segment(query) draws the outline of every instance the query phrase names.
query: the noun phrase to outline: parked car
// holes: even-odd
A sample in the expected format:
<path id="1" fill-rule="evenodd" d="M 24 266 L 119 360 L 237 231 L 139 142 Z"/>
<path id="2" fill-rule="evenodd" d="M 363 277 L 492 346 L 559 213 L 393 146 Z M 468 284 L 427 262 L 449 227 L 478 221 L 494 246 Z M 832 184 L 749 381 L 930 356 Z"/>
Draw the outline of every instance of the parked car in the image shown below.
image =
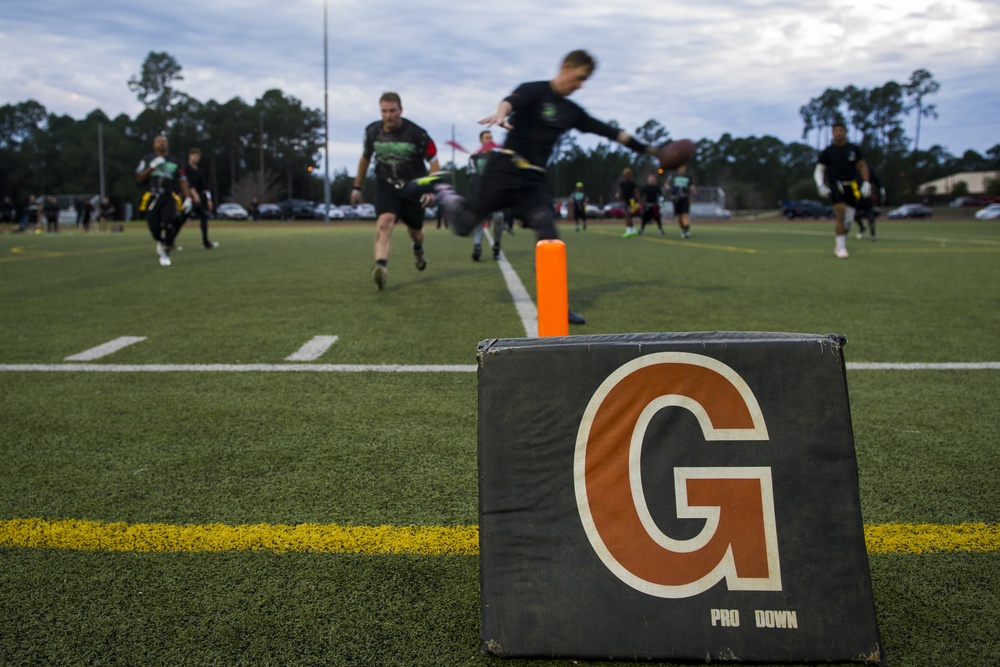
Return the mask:
<path id="1" fill-rule="evenodd" d="M 314 219 L 314 212 L 315 204 L 311 201 L 300 199 L 288 199 L 278 203 L 282 210 L 282 219 Z"/>
<path id="2" fill-rule="evenodd" d="M 828 218 L 833 216 L 833 206 L 812 200 L 793 200 L 791 201 L 782 202 L 782 212 L 785 218 L 789 219 L 802 218 L 811 218 L 816 219 L 825 217 Z"/>
<path id="3" fill-rule="evenodd" d="M 354 206 L 348 205 L 341 205 L 337 207 L 344 213 L 344 219 L 354 220 L 358 218 L 358 214 Z"/>
<path id="4" fill-rule="evenodd" d="M 617 218 L 624 218 L 624 202 L 614 201 L 605 205 L 603 211 L 604 217 Z M 641 215 L 641 211 L 633 211 L 634 215 Z"/>
<path id="5" fill-rule="evenodd" d="M 932 211 L 929 207 L 919 204 L 905 204 L 891 211 L 887 214 L 888 218 L 893 219 L 924 218 L 928 218 L 932 217 Z"/>
<path id="6" fill-rule="evenodd" d="M 279 204 L 273 203 L 265 203 L 258 206 L 259 217 L 262 219 L 281 220 L 282 216 L 282 208 Z"/>
<path id="7" fill-rule="evenodd" d="M 363 203 L 356 207 L 357 216 L 361 219 L 375 219 L 376 217 L 375 208 L 373 204 Z"/>
<path id="8" fill-rule="evenodd" d="M 733 213 L 717 203 L 707 202 L 696 202 L 691 204 L 690 211 L 690 218 L 697 218 L 731 219 Z"/>
<path id="9" fill-rule="evenodd" d="M 962 196 L 953 200 L 949 203 L 949 207 L 981 206 L 982 206 L 984 202 L 983 198 L 972 196 Z"/>
<path id="10" fill-rule="evenodd" d="M 216 210 L 216 216 L 220 219 L 231 219 L 244 220 L 248 219 L 249 215 L 246 209 L 238 203 L 223 203 L 218 206 Z"/>
<path id="11" fill-rule="evenodd" d="M 314 208 L 314 216 L 318 219 L 328 219 L 325 212 L 326 208 L 326 203 L 320 202 Z M 345 218 L 343 211 L 338 207 L 331 204 L 329 212 L 329 219 L 336 219 L 341 220 Z"/>
<path id="12" fill-rule="evenodd" d="M 976 211 L 975 218 L 981 220 L 995 220 L 1000 219 L 1000 203 L 995 203 Z"/>

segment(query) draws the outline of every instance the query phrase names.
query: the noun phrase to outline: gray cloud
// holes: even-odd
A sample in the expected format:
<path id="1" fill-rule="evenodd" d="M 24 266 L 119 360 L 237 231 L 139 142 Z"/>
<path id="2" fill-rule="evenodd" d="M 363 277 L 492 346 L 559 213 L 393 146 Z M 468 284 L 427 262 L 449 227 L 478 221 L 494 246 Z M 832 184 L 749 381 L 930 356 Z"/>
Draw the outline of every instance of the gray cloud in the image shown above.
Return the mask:
<path id="1" fill-rule="evenodd" d="M 863 5 L 845 0 L 825 0 L 809 5 L 783 0 L 703 0 L 695 5 L 657 2 L 551 0 L 543 5 L 525 0 L 491 3 L 432 0 L 409 4 L 382 0 L 333 0 L 328 4 L 331 166 L 354 169 L 363 125 L 377 118 L 377 97 L 384 90 L 397 90 L 403 96 L 405 113 L 443 143 L 454 129 L 460 141 L 473 143 L 478 121 L 519 82 L 552 77 L 564 52 L 585 47 L 599 59 L 599 70 L 575 98 L 594 115 L 631 129 L 654 117 L 678 136 L 718 138 L 724 131 L 739 136 L 772 134 L 787 142 L 801 138 L 800 106 L 828 87 L 877 86 L 889 80 L 905 81 L 916 67 L 929 68 L 943 87 L 935 98 L 941 118 L 922 125 L 921 145 L 942 144 L 954 152 L 984 151 L 1000 141 L 1000 89 L 995 82 L 1000 56 L 1000 7 L 994 0 L 889 0 Z M 323 109 L 323 4 L 322 0 L 176 2 L 160 6 L 110 0 L 100 2 L 6 0 L 0 7 L 0 34 L 7 62 L 0 72 L 0 104 L 36 99 L 50 111 L 80 117 L 98 107 L 110 115 L 138 113 L 140 106 L 126 85 L 149 51 L 167 51 L 184 67 L 179 88 L 201 101 L 241 98 L 250 103 L 273 87 Z"/>

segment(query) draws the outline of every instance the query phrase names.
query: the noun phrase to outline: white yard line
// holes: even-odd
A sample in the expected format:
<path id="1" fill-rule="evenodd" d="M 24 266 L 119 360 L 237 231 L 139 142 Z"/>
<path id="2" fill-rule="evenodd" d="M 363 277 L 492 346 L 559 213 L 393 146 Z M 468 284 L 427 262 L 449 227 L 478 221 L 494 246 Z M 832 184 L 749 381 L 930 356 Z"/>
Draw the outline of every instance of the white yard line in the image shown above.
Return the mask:
<path id="1" fill-rule="evenodd" d="M 146 340 L 146 337 L 126 336 L 122 336 L 111 341 L 71 356 L 65 358 L 66 361 L 92 361 L 112 354 L 130 345 Z"/>
<path id="2" fill-rule="evenodd" d="M 313 361 L 317 359 L 321 356 L 338 340 L 338 336 L 335 335 L 331 336 L 315 336 L 297 351 L 284 359 L 287 361 Z"/>
<path id="3" fill-rule="evenodd" d="M 478 370 L 478 365 L 406 365 L 398 364 L 376 365 L 326 364 L 150 364 L 140 365 L 110 364 L 63 364 L 0 364 L 0 372 L 93 372 L 106 373 L 177 372 L 292 372 L 342 373 L 363 372 L 400 373 L 472 373 Z M 908 371 L 931 370 L 1000 370 L 1000 362 L 897 363 L 859 363 L 846 363 L 847 370 L 903 370 Z"/>
<path id="4" fill-rule="evenodd" d="M 1000 370 L 1000 362 L 953 362 L 931 363 L 894 363 L 860 362 L 852 363 L 848 362 L 846 366 L 848 370 Z"/>
<path id="5" fill-rule="evenodd" d="M 525 331 L 525 336 L 531 338 L 538 338 L 538 317 L 537 308 L 516 272 L 501 251 L 498 263 Z M 484 231 L 490 245 L 493 246 L 494 240 L 488 229 Z"/>
<path id="6" fill-rule="evenodd" d="M 477 371 L 477 365 L 360 365 L 338 364 L 156 364 L 134 365 L 102 364 L 0 364 L 0 372 L 94 372 L 117 373 L 142 372 L 345 372 L 375 372 L 398 373 L 412 372 L 455 373 L 471 373 Z"/>

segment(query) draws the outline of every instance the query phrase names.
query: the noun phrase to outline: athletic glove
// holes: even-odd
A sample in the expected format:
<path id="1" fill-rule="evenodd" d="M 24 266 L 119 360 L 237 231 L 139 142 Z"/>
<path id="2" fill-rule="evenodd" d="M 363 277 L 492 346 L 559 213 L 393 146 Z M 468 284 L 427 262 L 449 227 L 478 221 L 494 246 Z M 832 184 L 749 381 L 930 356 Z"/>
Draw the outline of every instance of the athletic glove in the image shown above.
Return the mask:
<path id="1" fill-rule="evenodd" d="M 870 181 L 866 181 L 861 184 L 860 193 L 862 198 L 871 198 L 872 194 L 872 187 Z"/>
<path id="2" fill-rule="evenodd" d="M 192 201 L 190 197 L 184 199 L 181 209 L 183 213 L 187 214 L 191 213 L 192 207 Z"/>
<path id="3" fill-rule="evenodd" d="M 166 161 L 164 157 L 158 156 L 152 160 L 149 164 L 150 169 L 155 169 Z"/>
<path id="4" fill-rule="evenodd" d="M 831 189 L 825 184 L 819 185 L 818 191 L 821 197 L 825 198 L 829 198 L 831 194 Z"/>

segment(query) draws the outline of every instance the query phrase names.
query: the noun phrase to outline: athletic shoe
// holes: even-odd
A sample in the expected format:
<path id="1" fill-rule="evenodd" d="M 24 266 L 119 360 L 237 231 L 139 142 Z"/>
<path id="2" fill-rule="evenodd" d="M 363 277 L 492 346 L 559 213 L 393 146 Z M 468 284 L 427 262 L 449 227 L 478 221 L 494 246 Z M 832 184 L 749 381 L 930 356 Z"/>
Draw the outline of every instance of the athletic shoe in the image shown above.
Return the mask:
<path id="1" fill-rule="evenodd" d="M 387 267 L 376 263 L 373 267 L 372 272 L 372 277 L 378 290 L 384 290 L 387 280 Z"/>
<path id="2" fill-rule="evenodd" d="M 856 239 L 858 240 L 862 240 L 864 235 L 863 232 L 858 232 L 856 235 Z"/>
<path id="3" fill-rule="evenodd" d="M 161 257 L 164 253 L 166 249 L 162 242 L 158 241 L 156 245 L 156 254 Z"/>
<path id="4" fill-rule="evenodd" d="M 568 316 L 568 320 L 569 324 L 576 325 L 582 325 L 587 323 L 584 317 L 569 310 Z"/>
<path id="5" fill-rule="evenodd" d="M 874 234 L 872 234 L 871 239 L 871 241 L 875 241 L 877 240 L 877 236 Z"/>
<path id="6" fill-rule="evenodd" d="M 835 248 L 835 256 L 841 259 L 845 259 L 849 257 L 849 254 L 846 248 Z"/>
<path id="7" fill-rule="evenodd" d="M 495 261 L 499 260 L 501 255 L 501 251 L 500 247 L 495 245 L 493 248 L 492 253 L 492 259 Z"/>
<path id="8" fill-rule="evenodd" d="M 204 244 L 204 248 L 207 249 L 213 249 L 219 247 L 219 243 L 217 242 L 211 242 Z"/>
<path id="9" fill-rule="evenodd" d="M 425 254 L 422 247 L 418 250 L 414 249 L 414 259 L 417 270 L 422 271 L 426 269 L 427 263 L 425 258 Z"/>
<path id="10" fill-rule="evenodd" d="M 663 229 L 659 229 L 659 236 L 665 236 L 665 233 Z"/>
<path id="11" fill-rule="evenodd" d="M 475 244 L 473 249 L 472 256 L 473 261 L 480 261 L 482 250 L 481 245 Z"/>
<path id="12" fill-rule="evenodd" d="M 437 185 L 449 185 L 452 181 L 452 173 L 445 171 L 438 171 L 409 181 L 400 192 L 403 197 L 414 201 L 418 201 L 422 195 L 435 192 Z"/>
<path id="13" fill-rule="evenodd" d="M 681 237 L 682 239 L 686 239 L 690 238 L 690 230 L 688 229 L 683 229 L 681 233 Z"/>

